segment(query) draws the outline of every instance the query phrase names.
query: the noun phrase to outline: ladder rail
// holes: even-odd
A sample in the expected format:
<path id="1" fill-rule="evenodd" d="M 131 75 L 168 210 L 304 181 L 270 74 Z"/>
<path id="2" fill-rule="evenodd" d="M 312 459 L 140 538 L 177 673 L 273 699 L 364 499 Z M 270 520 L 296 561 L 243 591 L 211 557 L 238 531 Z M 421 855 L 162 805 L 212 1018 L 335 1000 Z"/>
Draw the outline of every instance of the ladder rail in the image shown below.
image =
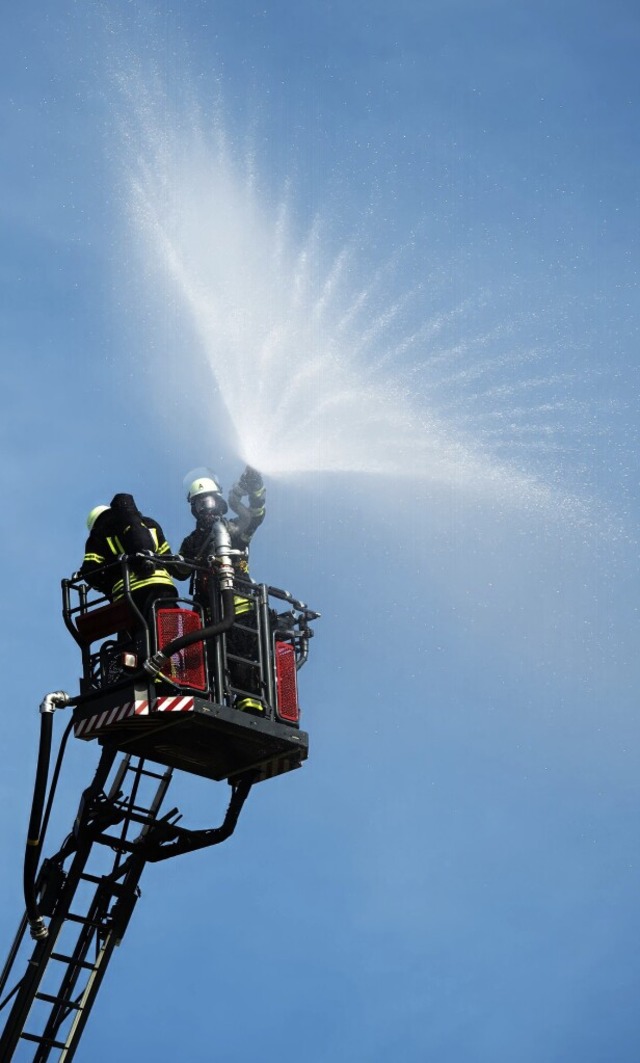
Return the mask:
<path id="1" fill-rule="evenodd" d="M 86 934 L 81 932 L 73 958 L 65 973 L 60 994 L 67 1001 L 58 1005 L 56 1010 L 52 1012 L 43 1036 L 54 1039 L 72 1009 L 74 1014 L 60 1058 L 60 1063 L 70 1063 L 73 1057 L 101 985 L 107 967 L 114 949 L 121 941 L 139 896 L 138 884 L 147 859 L 142 853 L 121 864 L 122 852 L 117 849 L 111 874 L 104 877 L 98 885 L 87 917 Z M 172 770 L 168 768 L 159 779 L 159 783 L 149 807 L 139 838 L 143 838 L 154 823 L 171 781 Z M 94 940 L 96 947 L 96 956 L 84 987 L 76 1001 L 71 1002 L 71 997 L 82 969 L 82 964 Z M 143 769 L 144 761 L 140 760 L 135 768 L 130 767 L 130 757 L 127 756 L 122 778 L 128 769 L 134 773 L 133 787 L 127 800 L 130 808 L 135 804 L 142 776 L 150 774 Z M 140 819 L 129 817 L 123 823 L 120 840 L 125 841 L 128 826 Z M 44 1063 L 49 1056 L 37 1053 L 32 1063 Z M 120 788 L 116 779 L 111 791 L 115 797 Z M 113 909 L 109 910 L 109 904 L 115 895 L 116 899 Z M 119 905 L 125 905 L 124 909 L 115 915 Z M 122 875 L 125 879 L 120 885 L 117 881 Z"/>
<path id="2" fill-rule="evenodd" d="M 52 1002 L 52 1006 L 42 1037 L 53 1041 L 72 1010 L 82 1006 L 77 1000 L 73 1000 L 73 994 L 77 983 L 83 972 L 87 969 L 84 965 L 89 964 L 90 972 L 86 978 L 91 979 L 96 960 L 88 964 L 87 958 L 94 940 L 98 945 L 102 925 L 108 914 L 109 896 L 99 899 L 100 887 L 97 887 L 85 921 L 81 925 L 80 931 L 73 951 L 67 962 L 63 977 L 58 990 L 58 999 Z M 48 1052 L 44 1054 L 37 1050 L 32 1063 L 41 1063 L 48 1058 Z M 84 996 L 81 990 L 80 999 Z"/>
<path id="3" fill-rule="evenodd" d="M 153 826 L 171 781 L 172 768 L 161 774 L 145 771 L 142 758 L 135 765 L 127 753 L 117 767 L 115 777 L 107 795 L 103 790 L 117 752 L 105 747 L 93 781 L 83 793 L 73 831 L 51 862 L 61 871 L 63 863 L 71 857 L 51 913 L 47 937 L 36 942 L 25 973 L 7 997 L 5 1003 L 15 996 L 4 1030 L 0 1036 L 0 1060 L 9 1063 L 20 1041 L 36 1043 L 33 1063 L 45 1063 L 53 1052 L 60 1051 L 59 1060 L 68 1063 L 73 1057 L 113 951 L 123 936 L 139 895 L 138 883 L 146 862 L 145 846 L 135 846 Z M 109 871 L 100 875 L 86 873 L 87 862 L 99 850 L 110 849 L 112 856 Z M 140 804 L 134 814 L 131 807 L 137 800 L 143 774 L 158 781 L 145 812 Z M 24 916 L 3 972 L 3 989 L 19 954 L 27 924 Z M 43 979 L 52 959 L 64 968 L 56 992 L 41 992 Z M 84 915 L 72 914 L 72 905 L 82 882 L 95 886 L 83 906 Z M 57 949 L 62 930 L 76 923 L 81 926 L 72 948 Z M 48 1006 L 39 1017 L 41 1033 L 26 1030 L 35 1001 Z M 104 833 L 101 829 L 110 812 L 112 820 L 123 822 L 116 838 Z M 122 797 L 122 788 L 128 773 L 132 776 L 128 795 Z M 131 840 L 127 837 L 132 828 L 141 826 L 136 838 Z M 72 1020 L 65 1035 L 62 1029 L 71 1016 Z M 96 954 L 89 956 L 94 945 Z"/>

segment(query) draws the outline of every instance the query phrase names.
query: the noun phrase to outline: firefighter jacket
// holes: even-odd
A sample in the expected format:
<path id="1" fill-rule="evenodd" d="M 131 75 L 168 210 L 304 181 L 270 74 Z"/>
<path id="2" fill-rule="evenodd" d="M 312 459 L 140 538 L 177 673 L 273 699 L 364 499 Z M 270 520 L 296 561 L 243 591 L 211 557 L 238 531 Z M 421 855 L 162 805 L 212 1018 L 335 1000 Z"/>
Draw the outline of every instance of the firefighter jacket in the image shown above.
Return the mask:
<path id="1" fill-rule="evenodd" d="M 86 543 L 84 558 L 80 573 L 90 586 L 106 595 L 113 601 L 123 598 L 125 591 L 122 569 L 117 564 L 103 571 L 99 570 L 128 552 L 123 542 L 128 530 L 115 516 L 112 510 L 107 510 L 97 519 Z M 173 580 L 167 569 L 156 565 L 152 572 L 150 562 L 144 562 L 137 565 L 133 561 L 129 574 L 130 590 L 132 594 L 156 586 L 174 588 Z M 140 521 L 150 535 L 153 551 L 157 555 L 171 555 L 171 549 L 159 524 L 150 517 L 143 516 Z"/>

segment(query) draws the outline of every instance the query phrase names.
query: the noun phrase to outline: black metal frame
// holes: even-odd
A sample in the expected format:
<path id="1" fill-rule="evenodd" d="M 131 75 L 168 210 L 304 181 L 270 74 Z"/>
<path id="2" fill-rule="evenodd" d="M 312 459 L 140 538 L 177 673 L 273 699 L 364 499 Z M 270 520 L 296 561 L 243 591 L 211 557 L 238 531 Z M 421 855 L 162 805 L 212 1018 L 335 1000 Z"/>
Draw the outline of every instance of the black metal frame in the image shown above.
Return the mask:
<path id="1" fill-rule="evenodd" d="M 24 961 L 30 920 L 24 915 L 0 978 L 0 1009 L 11 1006 L 0 1040 L 0 1062 L 9 1063 L 19 1046 L 34 1045 L 33 1063 L 44 1063 L 57 1051 L 60 1063 L 72 1061 L 115 945 L 121 941 L 140 894 L 139 881 L 145 865 L 223 842 L 232 834 L 252 784 L 300 766 L 307 755 L 308 737 L 299 727 L 278 719 L 274 651 L 275 639 L 293 644 L 298 668 L 307 660 L 311 620 L 318 616 L 286 592 L 238 579 L 235 592 L 252 602 L 252 621 L 244 627 L 256 638 L 252 664 L 257 673 L 263 713 L 257 718 L 235 709 L 236 698 L 246 692 L 234 680 L 234 667 L 244 659 L 234 652 L 233 636 L 219 635 L 209 647 L 209 690 L 194 692 L 137 671 L 129 680 L 108 683 L 109 637 L 122 628 L 123 614 L 134 621 L 136 648 L 148 657 L 157 651 L 154 623 L 142 616 L 130 593 L 129 558 L 120 558 L 125 586 L 124 604 L 114 606 L 103 596 L 93 594 L 78 575 L 62 581 L 64 622 L 82 651 L 83 675 L 73 719 L 75 730 L 139 697 L 148 701 L 148 713 L 97 726 L 91 733 L 103 747 L 95 777 L 82 796 L 73 829 L 56 854 L 42 863 L 35 882 L 36 905 L 50 922 L 26 958 L 23 976 L 7 991 L 13 973 Z M 175 768 L 231 783 L 231 798 L 221 826 L 197 831 L 178 826 L 179 812 L 175 808 L 159 816 Z M 208 624 L 221 616 L 221 598 L 216 579 L 209 579 L 211 597 L 207 607 L 184 598 L 178 601 L 200 608 Z M 163 699 L 186 700 L 190 711 L 176 714 L 161 712 Z M 165 567 L 173 559 L 157 558 Z M 211 571 L 195 564 L 193 571 Z M 288 607 L 279 613 L 274 603 Z"/>
<path id="2" fill-rule="evenodd" d="M 35 1044 L 33 1063 L 44 1063 L 56 1049 L 65 1063 L 72 1059 L 113 949 L 122 937 L 138 897 L 138 881 L 145 862 L 142 849 L 135 860 L 123 861 L 123 852 L 136 846 L 130 839 L 135 826 L 141 826 L 139 841 L 154 823 L 172 773 L 156 774 L 158 785 L 154 796 L 145 810 L 136 800 L 145 769 L 140 761 L 134 768 L 128 796 L 121 791 L 130 768 L 130 758 L 122 758 L 108 792 L 105 787 L 117 753 L 105 748 L 92 785 L 84 792 L 73 830 L 55 856 L 44 862 L 38 877 L 37 888 L 43 912 L 50 917 L 47 937 L 37 942 L 28 961 L 25 974 L 2 1004 L 15 997 L 0 1042 L 0 1060 L 10 1060 L 20 1041 Z M 26 938 L 27 921 L 24 917 L 0 981 L 0 993 L 4 993 L 11 970 Z M 95 857 L 105 848 L 115 853 L 106 872 L 86 869 L 91 855 Z M 52 993 L 40 989 L 51 960 L 60 977 Z M 81 885 L 88 884 L 90 895 L 82 912 L 71 910 Z M 78 933 L 69 945 L 61 944 L 63 934 L 70 935 L 74 926 Z M 120 832 L 110 835 L 108 825 L 120 824 Z M 25 1029 L 29 1018 L 39 1029 Z"/>
<path id="3" fill-rule="evenodd" d="M 287 592 L 271 586 L 236 577 L 234 588 L 236 595 L 251 602 L 253 623 L 248 625 L 245 615 L 238 616 L 229 635 L 223 634 L 205 649 L 209 657 L 210 699 L 220 705 L 232 705 L 238 696 L 254 693 L 234 682 L 233 665 L 241 662 L 255 667 L 258 677 L 259 695 L 264 704 L 264 719 L 277 719 L 277 703 L 274 661 L 274 642 L 276 638 L 294 645 L 297 669 L 301 668 L 308 658 L 309 641 L 313 634 L 309 623 L 320 616 Z M 62 581 L 64 623 L 81 650 L 83 671 L 80 683 L 82 694 L 88 695 L 112 687 L 105 672 L 105 649 L 125 649 L 127 645 L 107 637 L 118 632 L 116 628 L 99 636 L 99 646 L 91 648 L 98 639 L 91 638 L 91 620 L 103 614 L 106 620 L 128 612 L 135 634 L 138 657 L 148 657 L 158 650 L 155 625 L 138 608 L 131 592 L 131 559 L 125 556 L 103 568 L 121 567 L 125 593 L 118 603 L 110 603 L 106 596 L 92 591 L 79 574 Z M 195 578 L 199 574 L 208 576 L 208 601 L 204 604 L 191 597 L 159 599 L 154 604 L 154 612 L 161 607 L 180 605 L 199 612 L 204 623 L 217 622 L 222 616 L 221 595 L 215 577 L 209 566 L 179 559 Z M 250 660 L 233 651 L 233 635 L 239 631 L 255 637 L 255 652 Z M 173 557 L 157 557 L 158 562 L 170 568 Z M 89 636 L 82 632 L 88 628 Z"/>
<path id="4" fill-rule="evenodd" d="M 22 920 L 0 979 L 0 1008 L 12 1004 L 0 1041 L 0 1060 L 7 1063 L 22 1042 L 35 1045 L 31 1063 L 45 1063 L 55 1051 L 59 1060 L 67 1063 L 73 1058 L 114 948 L 121 942 L 140 894 L 139 881 L 145 864 L 224 841 L 231 834 L 252 782 L 248 775 L 234 787 L 223 826 L 205 831 L 187 831 L 176 826 L 179 815 L 175 808 L 160 818 L 160 810 L 172 777 L 172 768 L 159 772 L 139 758 L 125 755 L 114 768 L 117 750 L 104 748 L 93 782 L 83 794 L 74 827 L 58 852 L 43 863 L 36 883 L 41 910 L 49 919 L 47 936 L 36 943 L 27 959 L 25 973 L 5 996 L 10 975 L 24 957 L 28 926 L 26 916 Z"/>

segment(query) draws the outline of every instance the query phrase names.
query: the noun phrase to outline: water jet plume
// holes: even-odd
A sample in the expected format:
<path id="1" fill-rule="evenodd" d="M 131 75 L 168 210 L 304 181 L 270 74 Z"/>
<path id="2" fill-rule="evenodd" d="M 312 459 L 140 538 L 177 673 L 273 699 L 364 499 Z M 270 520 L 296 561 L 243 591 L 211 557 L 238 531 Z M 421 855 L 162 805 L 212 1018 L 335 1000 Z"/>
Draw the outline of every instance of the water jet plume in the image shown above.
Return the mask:
<path id="1" fill-rule="evenodd" d="M 398 256 L 393 256 L 366 277 L 353 239 L 332 252 L 318 218 L 304 235 L 297 234 L 287 198 L 274 203 L 260 187 L 252 154 L 240 161 L 233 155 L 218 116 L 206 136 L 201 121 L 171 123 L 165 109 L 161 124 L 148 106 L 141 122 L 142 149 L 131 178 L 132 213 L 149 262 L 162 271 L 169 294 L 178 293 L 201 345 L 211 377 L 197 388 L 201 404 L 217 390 L 232 423 L 241 459 L 272 476 L 314 472 L 358 473 L 406 476 L 485 493 L 521 505 L 547 505 L 554 495 L 553 485 L 537 472 L 532 461 L 563 447 L 561 417 L 568 404 L 566 382 L 539 372 L 513 382 L 513 373 L 536 361 L 536 350 L 513 351 L 507 327 L 498 325 L 464 342 L 451 342 L 469 310 L 469 303 L 447 310 L 429 308 L 424 284 L 398 292 Z"/>

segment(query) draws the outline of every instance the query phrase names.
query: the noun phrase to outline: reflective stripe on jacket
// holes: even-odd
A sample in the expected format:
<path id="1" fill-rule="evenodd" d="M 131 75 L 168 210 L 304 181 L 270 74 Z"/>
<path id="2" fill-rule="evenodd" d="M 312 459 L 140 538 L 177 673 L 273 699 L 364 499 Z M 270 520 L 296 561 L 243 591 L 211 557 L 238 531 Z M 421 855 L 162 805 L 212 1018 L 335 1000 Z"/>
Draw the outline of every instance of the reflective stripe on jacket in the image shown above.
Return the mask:
<path id="1" fill-rule="evenodd" d="M 115 601 L 124 596 L 125 592 L 124 578 L 118 570 L 102 574 L 99 579 L 92 579 L 90 569 L 102 566 L 126 553 L 120 538 L 115 534 L 102 536 L 99 545 L 107 556 L 97 552 L 95 538 L 93 544 L 94 549 L 88 549 L 85 555 L 81 571 L 90 584 L 95 586 L 107 593 Z M 129 590 L 133 592 L 154 585 L 174 586 L 173 580 L 166 568 L 156 567 L 154 572 L 147 576 L 139 575 L 130 566 L 129 573 Z M 150 524 L 145 524 L 152 537 L 156 553 L 160 556 L 171 553 L 169 544 L 165 539 L 161 541 L 157 530 Z M 106 587 L 107 581 L 111 585 Z M 117 577 L 113 579 L 117 571 Z"/>

